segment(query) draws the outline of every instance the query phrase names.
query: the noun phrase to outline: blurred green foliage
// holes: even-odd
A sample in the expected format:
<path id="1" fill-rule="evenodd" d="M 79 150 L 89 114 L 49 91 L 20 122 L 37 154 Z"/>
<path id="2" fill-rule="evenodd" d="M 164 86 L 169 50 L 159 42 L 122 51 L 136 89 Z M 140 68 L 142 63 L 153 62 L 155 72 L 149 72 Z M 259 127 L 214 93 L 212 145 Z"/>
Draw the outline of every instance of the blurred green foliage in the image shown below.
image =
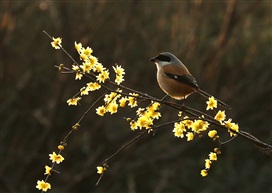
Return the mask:
<path id="1" fill-rule="evenodd" d="M 82 105 L 76 108 L 67 106 L 66 100 L 75 94 L 84 83 L 74 80 L 74 76 L 61 75 L 54 66 L 63 63 L 68 66 L 73 64 L 65 54 L 51 47 L 50 40 L 41 32 L 45 30 L 53 36 L 63 38 L 63 45 L 74 58 L 78 60 L 73 41 L 82 42 L 84 46 L 90 46 L 100 61 L 109 68 L 117 62 L 126 69 L 125 85 L 159 98 L 164 95 L 157 85 L 155 67 L 148 59 L 163 51 L 170 51 L 180 58 L 196 78 L 200 87 L 234 107 L 227 115 L 240 124 L 240 129 L 251 133 L 260 139 L 271 144 L 272 140 L 272 100 L 272 49 L 272 4 L 270 0 L 264 1 L 255 0 L 203 1 L 199 0 L 169 1 L 100 1 L 1 1 L 1 131 L 1 192 L 34 192 L 37 179 L 43 179 L 44 166 L 50 164 L 48 154 L 55 150 L 59 142 L 87 108 L 101 93 L 88 96 L 82 101 Z M 129 114 L 123 110 L 117 115 L 100 118 L 93 111 L 78 131 L 72 135 L 64 152 L 65 162 L 56 167 L 62 174 L 54 174 L 49 180 L 52 185 L 52 192 L 118 192 L 139 193 L 152 192 L 156 193 L 181 192 L 272 192 L 271 158 L 267 157 L 254 148 L 252 144 L 239 138 L 224 146 L 217 162 L 213 166 L 207 178 L 200 177 L 200 171 L 204 166 L 204 160 L 216 144 L 205 138 L 191 143 L 175 138 L 170 127 L 158 130 L 154 136 L 146 136 L 128 148 L 114 159 L 99 186 L 95 188 L 95 183 L 98 178 L 96 167 L 107 157 L 135 135 L 121 116 Z M 185 103 L 195 108 L 204 109 L 205 101 L 195 93 Z M 164 109 L 162 122 L 169 120 L 176 115 Z"/>

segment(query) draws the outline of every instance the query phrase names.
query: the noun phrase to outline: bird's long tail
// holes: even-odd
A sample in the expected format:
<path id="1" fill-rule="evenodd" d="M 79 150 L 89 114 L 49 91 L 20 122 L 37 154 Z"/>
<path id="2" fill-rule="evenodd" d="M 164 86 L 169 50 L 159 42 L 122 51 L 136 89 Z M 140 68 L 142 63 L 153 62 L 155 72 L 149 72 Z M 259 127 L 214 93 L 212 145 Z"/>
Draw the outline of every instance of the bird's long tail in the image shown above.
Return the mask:
<path id="1" fill-rule="evenodd" d="M 213 96 L 200 89 L 199 89 L 197 90 L 199 94 L 200 94 L 206 98 L 212 97 Z M 216 101 L 217 99 L 218 104 L 228 109 L 231 109 L 231 107 L 226 104 L 218 99 L 214 97 L 215 99 Z"/>

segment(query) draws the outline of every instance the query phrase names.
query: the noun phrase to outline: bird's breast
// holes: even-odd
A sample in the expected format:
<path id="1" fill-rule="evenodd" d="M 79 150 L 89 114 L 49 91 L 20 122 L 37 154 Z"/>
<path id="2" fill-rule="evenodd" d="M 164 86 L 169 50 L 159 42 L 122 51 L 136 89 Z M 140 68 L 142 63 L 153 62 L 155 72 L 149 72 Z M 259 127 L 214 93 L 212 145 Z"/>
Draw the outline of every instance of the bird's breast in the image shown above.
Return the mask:
<path id="1" fill-rule="evenodd" d="M 158 68 L 157 75 L 157 80 L 161 88 L 165 93 L 178 100 L 184 99 L 192 93 L 196 91 L 196 89 L 190 86 L 177 81 L 164 75 L 163 71 L 159 69 Z"/>

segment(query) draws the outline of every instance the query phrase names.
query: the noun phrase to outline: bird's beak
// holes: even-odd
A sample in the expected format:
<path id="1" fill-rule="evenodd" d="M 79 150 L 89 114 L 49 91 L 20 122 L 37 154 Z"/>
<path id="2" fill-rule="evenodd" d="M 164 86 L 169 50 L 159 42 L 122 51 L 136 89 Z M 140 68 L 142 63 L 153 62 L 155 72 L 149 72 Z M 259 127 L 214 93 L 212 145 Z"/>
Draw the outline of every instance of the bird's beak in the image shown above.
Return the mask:
<path id="1" fill-rule="evenodd" d="M 149 60 L 152 62 L 156 62 L 156 57 L 154 57 Z"/>

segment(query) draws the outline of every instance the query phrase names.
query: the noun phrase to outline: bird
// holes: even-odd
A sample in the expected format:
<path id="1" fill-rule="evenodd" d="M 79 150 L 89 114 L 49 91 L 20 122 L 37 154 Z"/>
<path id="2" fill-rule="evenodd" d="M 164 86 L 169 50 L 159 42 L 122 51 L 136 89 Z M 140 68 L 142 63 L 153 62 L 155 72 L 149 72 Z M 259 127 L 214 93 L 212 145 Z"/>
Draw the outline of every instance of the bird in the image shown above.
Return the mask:
<path id="1" fill-rule="evenodd" d="M 157 80 L 160 87 L 166 94 L 173 98 L 177 100 L 181 100 L 185 99 L 194 92 L 198 92 L 198 93 L 206 98 L 212 97 L 213 96 L 199 88 L 196 80 L 186 67 L 176 56 L 169 52 L 163 52 L 158 55 L 150 59 L 150 61 L 155 63 L 157 68 Z M 218 104 L 228 109 L 231 109 L 228 105 L 221 101 L 217 99 Z"/>

